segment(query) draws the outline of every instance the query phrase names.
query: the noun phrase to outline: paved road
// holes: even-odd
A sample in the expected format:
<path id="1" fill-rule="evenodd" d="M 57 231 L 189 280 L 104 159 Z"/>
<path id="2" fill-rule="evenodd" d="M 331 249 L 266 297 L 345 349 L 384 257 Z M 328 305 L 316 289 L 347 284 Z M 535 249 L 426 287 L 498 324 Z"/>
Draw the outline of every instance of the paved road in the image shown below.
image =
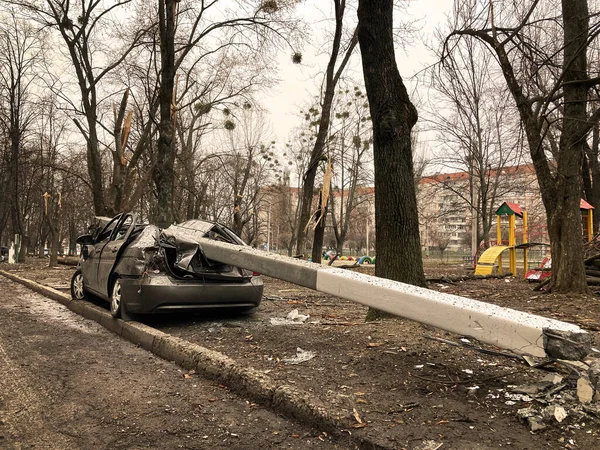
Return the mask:
<path id="1" fill-rule="evenodd" d="M 107 331 L 94 322 L 87 321 L 60 305 L 0 276 L 0 449 L 86 449 L 265 449 L 348 448 L 343 444 L 335 444 L 317 430 L 308 429 L 234 395 L 224 387 L 183 371 L 177 366 L 162 360 Z"/>

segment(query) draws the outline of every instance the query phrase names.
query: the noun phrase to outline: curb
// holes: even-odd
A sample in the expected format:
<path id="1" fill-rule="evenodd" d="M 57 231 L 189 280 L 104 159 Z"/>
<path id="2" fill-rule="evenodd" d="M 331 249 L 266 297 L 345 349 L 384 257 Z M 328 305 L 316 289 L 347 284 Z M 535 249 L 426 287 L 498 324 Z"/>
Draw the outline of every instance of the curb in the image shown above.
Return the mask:
<path id="1" fill-rule="evenodd" d="M 312 394 L 292 386 L 279 383 L 267 375 L 250 367 L 244 367 L 228 356 L 163 332 L 138 322 L 113 318 L 106 310 L 85 301 L 72 300 L 71 296 L 28 279 L 0 270 L 1 275 L 42 295 L 57 301 L 76 313 L 99 324 L 108 330 L 166 360 L 171 361 L 187 370 L 193 370 L 204 377 L 226 385 L 228 389 L 320 431 L 325 431 L 364 450 L 388 450 L 393 448 L 378 442 L 376 437 L 360 436 L 350 433 L 352 412 L 339 409 L 331 409 Z"/>

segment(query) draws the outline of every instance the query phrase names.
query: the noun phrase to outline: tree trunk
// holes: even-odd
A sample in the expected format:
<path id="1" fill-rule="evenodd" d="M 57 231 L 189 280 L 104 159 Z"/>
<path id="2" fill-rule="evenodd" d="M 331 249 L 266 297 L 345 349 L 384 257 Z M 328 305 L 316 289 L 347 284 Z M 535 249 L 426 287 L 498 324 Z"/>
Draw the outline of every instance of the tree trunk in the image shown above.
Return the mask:
<path id="1" fill-rule="evenodd" d="M 115 105 L 115 108 L 113 133 L 115 149 L 111 152 L 113 161 L 112 180 L 109 192 L 109 199 L 106 206 L 108 216 L 112 217 L 120 213 L 125 202 L 124 197 L 126 194 L 124 190 L 127 165 L 124 155 L 126 145 L 126 141 L 129 130 L 125 120 L 126 111 L 129 94 L 129 90 L 125 90 L 117 112 Z"/>
<path id="2" fill-rule="evenodd" d="M 316 216 L 318 223 L 315 229 L 314 234 L 314 238 L 312 250 L 312 262 L 321 263 L 326 222 L 327 214 L 327 206 L 323 207 L 319 206 Z M 321 191 L 321 196 L 319 200 L 319 205 L 321 205 L 323 193 Z"/>
<path id="3" fill-rule="evenodd" d="M 18 258 L 17 262 L 22 263 L 26 262 L 26 258 L 29 250 L 29 236 L 25 235 L 21 235 L 21 242 L 19 250 Z"/>
<path id="4" fill-rule="evenodd" d="M 595 208 L 593 215 L 593 229 L 596 234 L 598 231 L 600 220 L 600 195 L 600 163 L 599 159 L 600 129 L 598 124 L 595 124 L 592 131 L 592 146 L 586 145 L 586 155 L 583 164 L 583 178 L 585 197 L 588 202 Z"/>
<path id="5" fill-rule="evenodd" d="M 314 236 L 312 252 L 312 262 L 321 263 L 323 249 L 325 226 L 326 218 L 324 217 L 315 229 Z"/>
<path id="6" fill-rule="evenodd" d="M 581 230 L 580 198 L 582 191 L 582 166 L 585 147 L 585 139 L 587 127 L 587 61 L 585 49 L 587 44 L 588 28 L 588 15 L 587 0 L 562 0 L 564 31 L 564 81 L 563 85 L 564 105 L 563 126 L 559 144 L 560 150 L 557 160 L 557 194 L 554 199 L 555 206 L 548 218 L 548 227 L 553 258 L 553 270 L 552 291 L 557 292 L 569 292 L 584 293 L 588 290 L 586 281 Z"/>
<path id="7" fill-rule="evenodd" d="M 311 217 L 311 212 L 315 179 L 319 163 L 322 158 L 329 130 L 331 110 L 337 83 L 357 43 L 356 31 L 353 36 L 337 71 L 335 71 L 335 66 L 339 53 L 343 28 L 343 19 L 345 7 L 345 0 L 334 0 L 336 26 L 333 40 L 332 49 L 326 72 L 324 93 L 318 131 L 308 168 L 303 178 L 302 199 L 297 230 L 297 254 L 304 254 L 306 247 L 306 234 L 305 229 Z"/>
<path id="8" fill-rule="evenodd" d="M 58 263 L 57 256 L 58 258 L 58 249 L 59 245 L 60 237 L 59 229 L 57 228 L 53 234 L 51 234 L 51 240 L 49 252 L 49 267 L 56 267 Z"/>
<path id="9" fill-rule="evenodd" d="M 175 53 L 174 45 L 175 31 L 175 16 L 176 0 L 159 0 L 159 12 L 161 51 L 160 115 L 159 134 L 157 149 L 157 159 L 153 174 L 153 180 L 155 184 L 157 195 L 156 211 L 153 215 L 156 224 L 160 227 L 168 227 L 174 219 L 173 209 L 174 171 L 175 152 L 174 147 L 174 128 L 171 110 L 173 103 L 173 97 L 175 70 L 175 63 L 174 59 Z"/>
<path id="10" fill-rule="evenodd" d="M 420 286 L 426 285 L 422 262 L 416 195 L 413 174 L 413 162 L 411 144 L 411 130 L 418 118 L 416 109 L 411 102 L 396 65 L 393 43 L 393 0 L 360 0 L 358 10 L 359 27 L 358 36 L 361 52 L 365 82 L 373 125 L 375 182 L 375 211 L 377 246 L 376 276 L 382 277 Z M 366 319 L 378 318 L 378 312 L 370 311 Z"/>
<path id="11" fill-rule="evenodd" d="M 45 216 L 49 231 L 50 237 L 50 248 L 48 249 L 49 255 L 49 267 L 56 267 L 57 263 L 57 257 L 60 234 L 60 215 L 61 211 L 59 205 L 49 201 L 48 210 Z"/>
<path id="12" fill-rule="evenodd" d="M 312 206 L 312 201 L 314 190 L 314 183 L 318 166 L 318 163 L 312 163 L 306 172 L 303 179 L 302 195 L 301 206 L 297 231 L 296 250 L 296 254 L 300 255 L 305 253 L 306 249 L 306 234 L 305 230 L 310 218 L 310 213 Z M 315 148 L 318 146 L 315 142 Z"/>
<path id="13" fill-rule="evenodd" d="M 10 127 L 9 131 L 10 143 L 9 187 L 8 188 L 11 214 L 12 232 L 11 241 L 16 233 L 22 236 L 23 232 L 21 208 L 19 201 L 22 196 L 20 189 L 20 172 L 21 166 L 20 161 L 21 139 L 20 102 L 17 100 L 20 93 L 14 90 L 9 93 L 10 99 Z"/>
<path id="14" fill-rule="evenodd" d="M 95 215 L 106 215 L 104 196 L 104 188 L 102 178 L 102 171 L 96 126 L 95 112 L 90 111 L 86 111 L 89 130 L 89 134 L 86 145 L 87 151 L 87 163 L 88 173 L 92 190 L 94 209 Z"/>
<path id="15" fill-rule="evenodd" d="M 73 218 L 73 217 L 72 213 L 69 217 L 68 229 L 69 231 L 69 246 L 68 255 L 73 257 L 76 253 L 76 239 L 77 239 L 75 227 L 75 222 Z"/>
<path id="16" fill-rule="evenodd" d="M 558 204 L 556 211 L 548 221 L 548 231 L 551 243 L 552 265 L 552 279 L 551 286 L 552 292 L 572 292 L 587 293 L 587 288 L 583 256 L 583 240 L 580 233 L 581 227 L 581 215 L 579 209 L 579 196 L 565 193 L 565 197 L 556 200 Z M 575 228 L 578 232 L 572 233 Z M 555 255 L 561 255 L 558 259 Z"/>

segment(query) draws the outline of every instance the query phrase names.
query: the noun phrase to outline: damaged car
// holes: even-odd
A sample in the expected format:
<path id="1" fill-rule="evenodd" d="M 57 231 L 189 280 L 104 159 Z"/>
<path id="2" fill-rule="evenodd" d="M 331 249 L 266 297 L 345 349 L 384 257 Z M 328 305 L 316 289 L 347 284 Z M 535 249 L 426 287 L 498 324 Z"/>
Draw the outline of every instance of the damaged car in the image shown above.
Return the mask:
<path id="1" fill-rule="evenodd" d="M 214 308 L 231 308 L 248 311 L 259 306 L 263 292 L 263 284 L 260 274 L 247 270 L 207 259 L 202 249 L 202 239 L 213 239 L 242 246 L 246 245 L 233 231 L 221 224 L 199 220 L 191 220 L 162 229 L 150 224 L 140 223 L 135 214 L 121 214 L 111 219 L 99 217 L 91 233 L 79 237 L 77 242 L 81 247 L 81 254 L 77 270 L 71 279 L 71 294 L 74 299 L 83 299 L 89 293 L 110 302 L 110 312 L 113 317 L 125 317 L 129 314 L 143 314 Z"/>

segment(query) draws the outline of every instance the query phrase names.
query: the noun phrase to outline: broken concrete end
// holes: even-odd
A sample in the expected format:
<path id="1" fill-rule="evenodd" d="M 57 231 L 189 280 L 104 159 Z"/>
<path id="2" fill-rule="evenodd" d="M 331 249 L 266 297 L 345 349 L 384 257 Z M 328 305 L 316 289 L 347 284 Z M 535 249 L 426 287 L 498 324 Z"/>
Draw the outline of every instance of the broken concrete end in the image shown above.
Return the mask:
<path id="1" fill-rule="evenodd" d="M 584 332 L 577 332 L 544 328 L 543 330 L 544 342 L 544 348 L 547 354 L 550 358 L 568 360 L 582 361 L 591 351 L 591 334 Z"/>

